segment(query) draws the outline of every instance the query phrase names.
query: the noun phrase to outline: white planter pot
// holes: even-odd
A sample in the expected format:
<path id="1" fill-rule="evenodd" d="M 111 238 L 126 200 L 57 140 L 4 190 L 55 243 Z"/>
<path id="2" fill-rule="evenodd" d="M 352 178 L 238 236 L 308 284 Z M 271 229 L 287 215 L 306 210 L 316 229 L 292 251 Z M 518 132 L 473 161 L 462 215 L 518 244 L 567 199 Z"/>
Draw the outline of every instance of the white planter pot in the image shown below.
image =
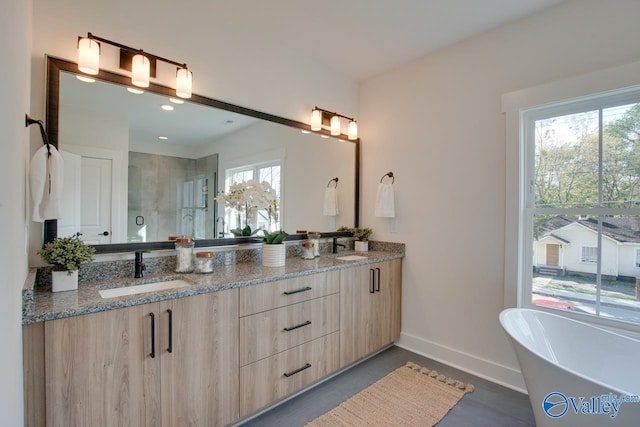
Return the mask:
<path id="1" fill-rule="evenodd" d="M 73 290 L 78 290 L 78 270 L 74 270 L 69 276 L 66 271 L 52 271 L 52 292 L 57 292 Z"/>
<path id="2" fill-rule="evenodd" d="M 286 244 L 262 244 L 262 265 L 268 267 L 280 267 L 285 265 L 286 255 Z"/>
<path id="3" fill-rule="evenodd" d="M 368 241 L 362 241 L 356 240 L 354 243 L 355 252 L 356 251 L 363 252 L 367 252 L 368 250 Z"/>

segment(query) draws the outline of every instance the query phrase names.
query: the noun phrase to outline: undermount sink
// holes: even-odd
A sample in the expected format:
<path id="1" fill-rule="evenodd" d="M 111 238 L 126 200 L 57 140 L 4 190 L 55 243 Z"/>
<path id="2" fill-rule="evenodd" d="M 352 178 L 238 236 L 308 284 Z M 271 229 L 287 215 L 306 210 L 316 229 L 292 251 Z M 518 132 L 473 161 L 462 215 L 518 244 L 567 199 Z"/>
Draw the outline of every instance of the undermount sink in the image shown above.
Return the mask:
<path id="1" fill-rule="evenodd" d="M 133 295 L 142 293 L 153 292 L 178 288 L 186 287 L 190 285 L 190 283 L 180 279 L 166 281 L 129 286 L 99 290 L 100 296 L 103 298 L 112 298 Z"/>
<path id="2" fill-rule="evenodd" d="M 337 260 L 347 261 L 351 261 L 364 260 L 369 258 L 367 256 L 355 255 L 348 255 L 344 256 L 336 257 Z"/>

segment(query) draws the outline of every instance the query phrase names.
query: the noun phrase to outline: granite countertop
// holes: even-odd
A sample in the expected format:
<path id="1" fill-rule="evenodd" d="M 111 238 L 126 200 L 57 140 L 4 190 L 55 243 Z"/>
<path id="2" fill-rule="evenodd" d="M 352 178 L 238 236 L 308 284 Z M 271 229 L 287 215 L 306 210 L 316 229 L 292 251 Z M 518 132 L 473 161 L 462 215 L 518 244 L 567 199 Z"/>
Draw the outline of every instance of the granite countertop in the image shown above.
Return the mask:
<path id="1" fill-rule="evenodd" d="M 77 291 L 71 291 L 52 293 L 49 287 L 34 287 L 35 279 L 35 269 L 29 274 L 23 295 L 23 324 L 28 324 L 103 311 L 171 299 L 235 288 L 328 271 L 347 268 L 400 258 L 404 257 L 404 244 L 401 250 L 378 250 L 366 252 L 346 252 L 338 254 L 324 254 L 312 260 L 304 260 L 299 257 L 288 257 L 285 267 L 263 267 L 259 262 L 243 262 L 231 265 L 216 266 L 213 273 L 205 274 L 179 274 L 175 273 L 147 276 L 141 279 L 125 278 L 102 280 L 81 281 Z M 104 289 L 164 281 L 178 279 L 188 282 L 189 286 L 161 291 L 111 298 L 102 298 L 98 291 Z M 365 255 L 366 259 L 348 261 L 336 259 L 348 255 Z"/>

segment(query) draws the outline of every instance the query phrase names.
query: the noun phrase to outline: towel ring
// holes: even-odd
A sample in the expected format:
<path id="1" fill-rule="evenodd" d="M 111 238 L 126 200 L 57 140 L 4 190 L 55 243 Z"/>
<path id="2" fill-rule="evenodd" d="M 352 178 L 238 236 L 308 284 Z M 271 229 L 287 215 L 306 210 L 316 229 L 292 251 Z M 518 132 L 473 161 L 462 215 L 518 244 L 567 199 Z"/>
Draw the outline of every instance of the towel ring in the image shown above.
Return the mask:
<path id="1" fill-rule="evenodd" d="M 340 178 L 336 177 L 332 179 L 328 182 L 327 187 L 328 189 L 333 181 L 334 183 L 335 181 L 335 187 L 333 188 L 337 188 L 338 183 L 339 179 Z"/>
<path id="2" fill-rule="evenodd" d="M 385 177 L 388 177 L 392 179 L 392 185 L 395 181 L 395 180 L 393 172 L 388 172 L 387 174 L 383 175 L 381 179 L 380 178 L 380 182 L 381 184 Z"/>
<path id="3" fill-rule="evenodd" d="M 44 144 L 47 148 L 48 156 L 52 155 L 51 154 L 49 139 L 43 124 L 42 120 L 38 120 L 31 118 L 28 114 L 26 115 L 25 116 L 25 127 L 29 127 L 30 125 L 37 124 L 39 127 L 42 139 Z"/>

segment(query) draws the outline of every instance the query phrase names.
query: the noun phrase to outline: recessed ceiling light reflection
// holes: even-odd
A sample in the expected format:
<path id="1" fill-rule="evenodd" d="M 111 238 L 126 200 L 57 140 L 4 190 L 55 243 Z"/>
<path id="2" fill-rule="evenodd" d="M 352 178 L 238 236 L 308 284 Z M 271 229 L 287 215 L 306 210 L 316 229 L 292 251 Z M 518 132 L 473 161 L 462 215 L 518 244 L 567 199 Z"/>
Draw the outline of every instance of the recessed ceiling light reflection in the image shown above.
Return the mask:
<path id="1" fill-rule="evenodd" d="M 169 101 L 176 104 L 183 104 L 184 102 L 184 100 L 179 99 L 171 97 L 170 96 Z"/>
<path id="2" fill-rule="evenodd" d="M 144 92 L 144 91 L 139 89 L 128 87 L 127 90 L 128 91 L 131 93 L 136 94 L 143 94 Z"/>
<path id="3" fill-rule="evenodd" d="M 166 104 L 162 104 L 164 105 L 161 105 L 161 108 L 166 111 L 173 111 L 174 109 L 174 107 L 170 105 Z"/>
<path id="4" fill-rule="evenodd" d="M 95 82 L 95 79 L 86 76 L 80 75 L 76 75 L 76 78 L 81 81 L 89 83 L 91 83 Z"/>
<path id="5" fill-rule="evenodd" d="M 158 139 L 161 140 L 168 140 L 168 137 L 164 136 L 159 136 Z"/>
<path id="6" fill-rule="evenodd" d="M 326 135 L 325 135 L 321 135 L 321 138 L 325 138 L 326 139 L 330 137 Z"/>
<path id="7" fill-rule="evenodd" d="M 311 132 L 306 130 L 302 130 L 301 133 L 306 134 L 310 134 Z"/>

